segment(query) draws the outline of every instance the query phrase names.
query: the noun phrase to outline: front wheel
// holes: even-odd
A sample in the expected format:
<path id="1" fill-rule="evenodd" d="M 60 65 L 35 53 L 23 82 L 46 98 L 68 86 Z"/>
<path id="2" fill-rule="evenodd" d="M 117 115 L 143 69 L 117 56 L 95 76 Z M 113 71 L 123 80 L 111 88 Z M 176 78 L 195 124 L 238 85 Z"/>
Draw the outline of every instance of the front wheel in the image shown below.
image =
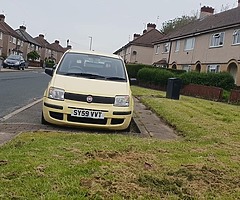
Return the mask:
<path id="1" fill-rule="evenodd" d="M 45 120 L 43 113 L 42 111 L 41 124 L 46 125 L 50 124 Z"/>

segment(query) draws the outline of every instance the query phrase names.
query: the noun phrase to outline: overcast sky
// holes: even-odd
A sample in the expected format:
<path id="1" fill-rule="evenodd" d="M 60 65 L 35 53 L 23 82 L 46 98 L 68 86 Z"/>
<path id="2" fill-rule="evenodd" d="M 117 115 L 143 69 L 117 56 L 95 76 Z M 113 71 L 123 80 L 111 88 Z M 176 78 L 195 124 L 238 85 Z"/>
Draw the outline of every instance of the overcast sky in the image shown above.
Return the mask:
<path id="1" fill-rule="evenodd" d="M 92 38 L 92 49 L 98 51 L 112 53 L 127 43 L 132 38 L 134 33 L 141 33 L 148 23 L 156 23 L 157 29 L 161 28 L 163 22 L 185 15 L 190 15 L 199 12 L 201 6 L 210 6 L 214 8 L 216 13 L 220 12 L 223 7 L 227 7 L 232 8 L 237 6 L 237 0 L 161 0 L 109 0 L 42 0 L 38 1 L 30 0 L 0 0 L 0 12 L 6 16 L 5 20 L 13 29 L 17 29 L 21 25 L 25 25 L 29 34 L 34 37 L 44 33 L 46 39 L 51 43 L 57 39 L 64 48 L 68 38 L 73 49 L 77 49 L 88 50 L 90 46 L 90 35 Z"/>

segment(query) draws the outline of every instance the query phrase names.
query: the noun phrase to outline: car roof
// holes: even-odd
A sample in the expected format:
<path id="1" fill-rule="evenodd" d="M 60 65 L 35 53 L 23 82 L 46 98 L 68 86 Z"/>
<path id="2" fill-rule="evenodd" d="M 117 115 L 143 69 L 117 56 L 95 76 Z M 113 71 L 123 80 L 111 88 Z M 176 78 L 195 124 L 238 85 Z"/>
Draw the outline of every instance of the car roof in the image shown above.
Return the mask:
<path id="1" fill-rule="evenodd" d="M 65 52 L 68 53 L 77 53 L 86 54 L 95 55 L 108 57 L 117 59 L 121 59 L 121 60 L 123 59 L 119 56 L 114 54 L 109 54 L 100 52 L 92 51 L 88 51 L 74 50 L 69 50 Z"/>

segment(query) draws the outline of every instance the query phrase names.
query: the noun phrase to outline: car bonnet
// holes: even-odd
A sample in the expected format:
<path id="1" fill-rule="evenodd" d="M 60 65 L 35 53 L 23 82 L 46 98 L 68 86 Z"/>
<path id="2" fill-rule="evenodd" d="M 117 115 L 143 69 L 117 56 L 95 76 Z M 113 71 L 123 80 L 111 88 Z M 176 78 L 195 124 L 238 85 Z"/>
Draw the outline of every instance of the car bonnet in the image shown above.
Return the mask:
<path id="1" fill-rule="evenodd" d="M 76 77 L 66 76 L 55 74 L 55 75 L 52 80 L 51 84 L 53 87 L 60 88 L 65 90 L 65 92 L 69 92 L 81 94 L 86 94 L 97 95 L 106 96 L 125 95 L 129 95 L 130 93 L 130 87 L 128 82 L 123 82 L 106 80 L 92 79 L 85 78 L 81 77 Z"/>

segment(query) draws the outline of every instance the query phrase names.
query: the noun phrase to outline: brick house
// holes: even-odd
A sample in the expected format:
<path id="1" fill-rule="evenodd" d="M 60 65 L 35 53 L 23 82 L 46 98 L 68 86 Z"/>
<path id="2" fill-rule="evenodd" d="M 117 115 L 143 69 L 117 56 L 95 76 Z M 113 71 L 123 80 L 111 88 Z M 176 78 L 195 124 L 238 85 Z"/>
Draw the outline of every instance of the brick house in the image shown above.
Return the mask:
<path id="1" fill-rule="evenodd" d="M 55 42 L 48 45 L 48 47 L 50 50 L 50 57 L 56 61 L 57 64 L 60 60 L 63 54 L 66 50 L 66 49 L 61 46 L 58 40 L 55 40 Z"/>
<path id="2" fill-rule="evenodd" d="M 156 30 L 156 25 L 154 24 L 148 23 L 147 26 L 147 30 L 144 30 L 142 35 L 140 34 L 136 34 L 136 32 L 133 36 L 133 40 L 128 43 L 113 53 L 119 55 L 123 58 L 126 63 L 137 63 L 148 64 L 152 64 L 152 63 L 154 48 L 153 42 L 162 38 L 163 34 Z"/>
<path id="3" fill-rule="evenodd" d="M 24 39 L 20 36 L 17 33 L 17 32 L 12 29 L 5 21 L 5 16 L 2 14 L 0 14 L 0 56 L 6 57 L 11 54 L 17 54 L 22 55 L 23 53 Z"/>
<path id="4" fill-rule="evenodd" d="M 23 56 L 26 60 L 27 59 L 27 55 L 29 52 L 36 51 L 40 56 L 41 54 L 41 48 L 42 48 L 40 44 L 35 40 L 34 39 L 31 35 L 26 32 L 26 28 L 25 26 L 21 26 L 15 31 L 23 38 L 24 38 L 23 52 Z M 40 62 L 40 59 L 39 60 Z"/>
<path id="5" fill-rule="evenodd" d="M 166 64 L 169 68 L 182 69 L 189 71 L 194 70 L 200 72 L 215 72 L 227 71 L 231 73 L 234 78 L 237 85 L 240 85 L 240 8 L 240 0 L 238 0 L 238 7 L 216 14 L 214 14 L 214 8 L 202 6 L 199 19 L 180 28 L 170 33 L 156 42 L 154 44 L 153 64 L 160 65 Z"/>
<path id="6" fill-rule="evenodd" d="M 34 38 L 34 39 L 37 43 L 41 45 L 40 60 L 41 63 L 43 63 L 45 59 L 45 58 L 49 58 L 51 55 L 51 50 L 47 47 L 51 44 L 45 39 L 43 34 L 38 34 L 40 35 Z"/>

